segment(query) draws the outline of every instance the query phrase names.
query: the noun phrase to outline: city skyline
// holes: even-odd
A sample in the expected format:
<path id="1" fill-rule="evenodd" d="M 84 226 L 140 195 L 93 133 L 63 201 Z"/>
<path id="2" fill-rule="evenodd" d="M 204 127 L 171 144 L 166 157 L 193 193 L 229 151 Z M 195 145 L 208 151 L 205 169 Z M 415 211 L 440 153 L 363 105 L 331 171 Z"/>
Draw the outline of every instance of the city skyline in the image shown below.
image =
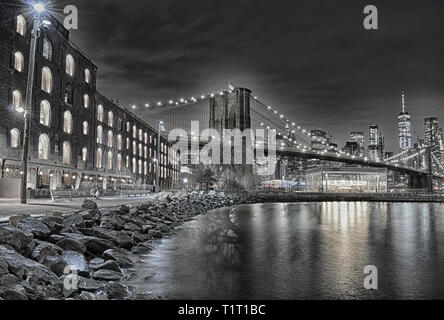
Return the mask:
<path id="1" fill-rule="evenodd" d="M 366 3 L 362 1 L 340 1 L 334 5 L 336 12 L 332 14 L 332 4 L 323 4 L 321 8 L 315 4 L 281 1 L 281 5 L 241 1 L 237 14 L 231 14 L 230 3 L 208 5 L 203 1 L 194 0 L 183 5 L 150 2 L 145 6 L 129 6 L 117 1 L 107 1 L 105 10 L 102 1 L 92 3 L 80 0 L 68 2 L 79 7 L 79 31 L 72 30 L 72 39 L 82 47 L 101 68 L 98 86 L 104 93 L 118 100 L 125 107 L 150 102 L 217 92 L 227 87 L 229 82 L 246 87 L 302 125 L 310 129 L 320 128 L 331 132 L 339 146 L 345 145 L 351 131 L 364 131 L 368 142 L 368 126 L 376 123 L 385 134 L 387 150 L 396 151 L 398 147 L 397 116 L 401 108 L 398 95 L 405 91 L 412 120 L 412 142 L 424 135 L 424 118 L 435 116 L 444 120 L 444 97 L 440 89 L 444 84 L 441 74 L 439 52 L 442 45 L 437 39 L 442 38 L 443 30 L 438 12 L 442 12 L 443 2 L 433 1 L 426 8 L 416 1 L 407 1 L 376 4 L 381 14 L 380 29 L 376 31 L 365 31 L 362 26 L 362 10 Z M 60 1 L 53 5 L 62 7 L 69 1 Z M 419 21 L 414 27 L 409 27 L 409 21 Z M 338 19 L 345 22 L 340 25 L 336 23 Z M 197 13 L 206 11 L 205 17 Z M 401 4 L 403 9 L 401 14 L 398 9 Z M 250 23 L 243 21 L 247 15 Z"/>

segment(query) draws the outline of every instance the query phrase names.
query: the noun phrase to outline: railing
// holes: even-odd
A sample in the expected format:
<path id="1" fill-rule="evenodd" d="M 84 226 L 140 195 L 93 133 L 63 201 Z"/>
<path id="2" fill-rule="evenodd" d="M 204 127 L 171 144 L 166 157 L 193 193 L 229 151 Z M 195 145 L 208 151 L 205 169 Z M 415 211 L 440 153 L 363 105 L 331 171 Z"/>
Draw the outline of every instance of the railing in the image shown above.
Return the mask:
<path id="1" fill-rule="evenodd" d="M 94 198 L 96 195 L 91 193 L 91 190 L 72 190 L 66 189 L 68 190 L 53 190 L 49 191 L 53 202 L 57 199 L 69 199 L 71 202 L 73 198 L 85 198 L 85 199 L 89 197 Z M 150 189 L 140 190 L 99 190 L 99 197 L 108 196 L 133 197 L 137 197 L 148 196 L 152 194 L 154 190 Z"/>

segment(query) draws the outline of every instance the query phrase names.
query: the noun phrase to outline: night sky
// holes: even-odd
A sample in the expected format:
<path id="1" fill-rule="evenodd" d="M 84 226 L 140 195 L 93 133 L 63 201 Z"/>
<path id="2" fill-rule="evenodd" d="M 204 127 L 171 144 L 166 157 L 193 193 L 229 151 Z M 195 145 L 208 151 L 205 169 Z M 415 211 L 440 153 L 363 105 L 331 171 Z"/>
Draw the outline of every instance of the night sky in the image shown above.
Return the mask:
<path id="1" fill-rule="evenodd" d="M 353 129 L 367 131 L 370 124 L 379 124 L 386 136 L 386 149 L 397 152 L 397 127 L 396 116 L 401 108 L 401 92 L 405 90 L 408 110 L 413 116 L 414 141 L 418 135 L 423 136 L 423 117 L 437 115 L 444 126 L 444 0 L 365 1 L 355 0 L 275 0 L 271 1 L 255 0 L 64 0 L 54 2 L 53 7 L 61 9 L 66 4 L 75 4 L 79 10 L 79 30 L 71 32 L 71 37 L 99 67 L 98 88 L 105 95 L 119 100 L 123 106 L 201 95 L 226 89 L 229 82 L 249 88 L 266 103 L 275 107 L 294 121 L 310 129 L 322 128 L 331 132 L 335 141 L 342 147 Z M 363 28 L 363 8 L 369 3 L 379 8 L 379 31 L 368 31 Z"/>

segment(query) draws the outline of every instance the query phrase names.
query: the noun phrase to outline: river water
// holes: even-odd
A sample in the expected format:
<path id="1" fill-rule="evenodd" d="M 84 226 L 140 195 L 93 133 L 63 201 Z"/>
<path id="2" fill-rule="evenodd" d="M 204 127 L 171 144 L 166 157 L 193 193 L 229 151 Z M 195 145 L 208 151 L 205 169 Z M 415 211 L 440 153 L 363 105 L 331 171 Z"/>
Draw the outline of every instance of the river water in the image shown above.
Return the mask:
<path id="1" fill-rule="evenodd" d="M 338 202 L 334 203 L 282 203 L 246 205 L 216 210 L 208 214 L 199 216 L 179 227 L 175 234 L 158 242 L 154 250 L 148 254 L 140 256 L 135 272 L 136 276 L 128 282 L 139 290 L 166 299 L 383 299 L 444 298 L 444 214 L 444 204 Z M 367 264 L 377 267 L 377 290 L 364 289 L 364 268 Z"/>

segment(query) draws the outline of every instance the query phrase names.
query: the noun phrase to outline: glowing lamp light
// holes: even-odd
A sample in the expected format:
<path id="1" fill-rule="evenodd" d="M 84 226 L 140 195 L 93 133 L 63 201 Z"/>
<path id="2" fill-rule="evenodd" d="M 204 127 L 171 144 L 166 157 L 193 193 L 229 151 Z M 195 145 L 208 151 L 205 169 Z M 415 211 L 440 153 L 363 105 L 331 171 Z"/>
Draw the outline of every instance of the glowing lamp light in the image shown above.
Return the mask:
<path id="1" fill-rule="evenodd" d="M 17 112 L 22 113 L 24 112 L 24 109 L 21 107 L 17 108 L 17 110 L 16 108 Z"/>
<path id="2" fill-rule="evenodd" d="M 33 6 L 34 10 L 38 12 L 39 13 L 43 12 L 44 10 L 45 12 L 45 7 L 43 3 L 39 2 L 37 4 L 36 2 Z"/>

